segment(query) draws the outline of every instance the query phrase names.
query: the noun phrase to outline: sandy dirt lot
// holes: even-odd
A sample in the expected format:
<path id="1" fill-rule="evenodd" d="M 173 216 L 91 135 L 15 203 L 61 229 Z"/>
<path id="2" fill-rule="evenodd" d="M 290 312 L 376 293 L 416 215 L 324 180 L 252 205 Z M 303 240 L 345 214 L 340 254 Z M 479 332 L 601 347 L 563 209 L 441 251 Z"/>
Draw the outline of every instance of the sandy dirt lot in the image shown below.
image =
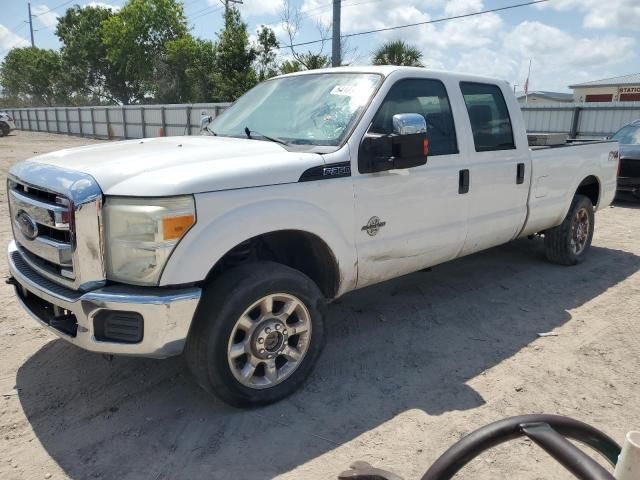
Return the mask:
<path id="1" fill-rule="evenodd" d="M 302 390 L 279 404 L 251 411 L 233 410 L 202 392 L 192 380 L 181 357 L 163 361 L 116 357 L 112 362 L 69 345 L 37 325 L 16 303 L 11 286 L 0 284 L 0 479 L 75 479 L 333 479 L 354 460 L 365 460 L 414 480 L 452 443 L 480 426 L 510 415 L 541 412 L 568 415 L 599 427 L 621 442 L 627 429 L 640 428 L 640 240 L 640 203 L 621 203 L 597 213 L 595 237 L 589 260 L 570 269 L 545 262 L 541 239 L 519 241 L 419 273 L 347 295 L 329 307 L 329 340 L 313 376 Z M 458 478 L 470 480 L 572 478 L 530 442 L 521 440 L 490 451 L 467 467 Z M 0 140 L 0 245 L 10 240 L 4 178 L 9 165 L 38 153 L 90 143 L 88 139 L 34 133 L 19 132 Z M 0 263 L 0 274 L 8 276 L 4 254 Z M 552 331 L 559 335 L 540 338 L 537 333 Z"/>

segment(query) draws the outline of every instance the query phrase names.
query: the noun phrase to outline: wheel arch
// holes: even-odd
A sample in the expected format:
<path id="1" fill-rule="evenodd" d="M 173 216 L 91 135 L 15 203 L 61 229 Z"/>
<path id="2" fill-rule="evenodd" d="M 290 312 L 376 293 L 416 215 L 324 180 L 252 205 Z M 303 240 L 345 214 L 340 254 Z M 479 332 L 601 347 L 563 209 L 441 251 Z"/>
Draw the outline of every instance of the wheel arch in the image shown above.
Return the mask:
<path id="1" fill-rule="evenodd" d="M 179 243 L 169 259 L 161 277 L 160 286 L 166 286 L 199 283 L 210 279 L 232 260 L 246 260 L 247 256 L 242 254 L 242 249 L 253 248 L 250 259 L 278 261 L 298 269 L 314 280 L 328 299 L 335 298 L 355 287 L 357 275 L 357 256 L 351 233 L 353 220 L 350 215 L 336 216 L 316 205 L 296 200 L 273 199 L 257 201 L 238 206 L 235 197 L 228 203 L 215 194 L 198 206 L 198 221 Z M 288 247 L 292 249 L 288 258 L 282 250 Z M 236 203 L 235 208 L 229 208 L 231 203 Z"/>
<path id="2" fill-rule="evenodd" d="M 240 264 L 255 261 L 268 260 L 283 264 L 302 272 L 315 282 L 326 298 L 331 299 L 336 296 L 340 288 L 341 278 L 338 262 L 333 252 L 327 243 L 317 235 L 303 230 L 287 229 L 266 232 L 252 237 L 239 243 L 229 250 L 213 265 L 206 277 L 205 282 L 212 281 L 226 271 Z"/>
<path id="3" fill-rule="evenodd" d="M 573 188 L 569 188 L 564 199 L 564 207 L 556 219 L 553 226 L 559 225 L 564 219 L 569 211 L 572 202 L 576 195 L 583 195 L 590 199 L 595 211 L 597 209 L 601 196 L 601 183 L 597 175 L 590 174 L 585 176 L 578 182 L 574 184 Z"/>
<path id="4" fill-rule="evenodd" d="M 597 208 L 600 200 L 601 194 L 601 183 L 596 175 L 589 175 L 582 180 L 579 184 L 575 191 L 574 196 L 578 194 L 583 195 L 590 199 L 595 210 Z"/>

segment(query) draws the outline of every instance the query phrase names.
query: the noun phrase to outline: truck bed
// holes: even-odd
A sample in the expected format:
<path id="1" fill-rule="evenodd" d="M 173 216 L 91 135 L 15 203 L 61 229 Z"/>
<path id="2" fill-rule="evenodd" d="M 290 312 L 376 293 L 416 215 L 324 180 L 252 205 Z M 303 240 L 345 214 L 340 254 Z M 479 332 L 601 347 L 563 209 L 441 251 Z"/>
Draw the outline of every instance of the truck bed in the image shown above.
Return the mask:
<path id="1" fill-rule="evenodd" d="M 593 141 L 588 142 L 531 148 L 532 167 L 527 219 L 520 236 L 526 236 L 559 225 L 564 218 L 570 205 L 571 198 L 581 184 L 592 185 L 597 198 L 596 210 L 609 205 L 615 196 L 618 161 L 618 144 L 614 141 Z"/>

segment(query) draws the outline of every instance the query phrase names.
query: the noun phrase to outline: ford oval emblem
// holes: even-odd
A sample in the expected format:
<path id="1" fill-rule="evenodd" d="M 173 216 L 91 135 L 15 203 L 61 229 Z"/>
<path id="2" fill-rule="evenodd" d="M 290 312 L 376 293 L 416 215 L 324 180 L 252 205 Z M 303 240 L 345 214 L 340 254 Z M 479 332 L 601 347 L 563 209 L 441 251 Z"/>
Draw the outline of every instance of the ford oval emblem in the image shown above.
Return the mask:
<path id="1" fill-rule="evenodd" d="M 29 240 L 34 240 L 38 235 L 38 225 L 24 210 L 20 210 L 16 216 L 16 222 L 19 229 L 23 236 Z"/>

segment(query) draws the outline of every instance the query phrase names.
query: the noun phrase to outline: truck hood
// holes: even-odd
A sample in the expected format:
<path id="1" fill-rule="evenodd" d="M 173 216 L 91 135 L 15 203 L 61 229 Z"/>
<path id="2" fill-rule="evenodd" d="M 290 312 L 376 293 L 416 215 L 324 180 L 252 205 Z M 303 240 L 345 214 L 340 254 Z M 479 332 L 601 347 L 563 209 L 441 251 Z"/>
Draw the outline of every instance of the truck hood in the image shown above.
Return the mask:
<path id="1" fill-rule="evenodd" d="M 181 136 L 112 142 L 62 150 L 34 157 L 30 161 L 88 173 L 98 182 L 104 194 L 130 196 L 164 196 L 205 192 L 297 182 L 305 170 L 323 164 L 322 156 L 315 153 L 291 152 L 279 144 L 267 141 L 209 136 Z"/>

